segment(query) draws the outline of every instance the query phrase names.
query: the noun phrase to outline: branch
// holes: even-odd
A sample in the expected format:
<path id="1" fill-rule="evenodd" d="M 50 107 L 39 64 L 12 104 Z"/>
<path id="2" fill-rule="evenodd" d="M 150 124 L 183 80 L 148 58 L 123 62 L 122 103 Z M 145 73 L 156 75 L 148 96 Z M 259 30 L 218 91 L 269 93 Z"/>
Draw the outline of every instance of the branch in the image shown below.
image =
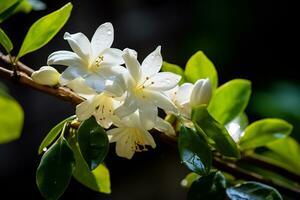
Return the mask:
<path id="1" fill-rule="evenodd" d="M 33 81 L 30 76 L 33 72 L 35 70 L 33 70 L 20 62 L 16 63 L 19 70 L 18 72 L 18 76 L 16 77 L 13 72 L 12 70 L 8 70 L 7 68 L 10 68 L 11 63 L 9 61 L 7 56 L 0 55 L 0 77 L 20 84 L 38 91 L 57 97 L 62 100 L 69 102 L 70 102 L 76 105 L 84 101 L 84 99 L 73 92 L 68 88 L 64 87 L 51 87 L 38 84 Z"/>
<path id="2" fill-rule="evenodd" d="M 9 58 L 0 53 L 0 77 L 20 84 L 33 89 L 56 97 L 60 99 L 65 101 L 70 102 L 76 105 L 85 100 L 73 92 L 69 88 L 63 87 L 50 87 L 41 85 L 34 82 L 30 77 L 34 70 L 20 62 L 17 63 L 18 73 L 19 71 L 17 78 L 14 74 L 12 70 L 8 70 L 11 68 L 11 64 Z M 215 153 L 214 156 L 214 166 L 221 170 L 228 172 L 239 178 L 257 181 L 273 186 L 283 192 L 294 195 L 299 195 L 300 191 L 299 187 L 291 188 L 284 185 L 280 183 L 276 182 L 268 177 L 264 177 L 258 174 L 251 171 L 246 170 L 238 166 L 235 161 L 224 160 L 219 154 Z M 282 168 L 275 166 L 253 157 L 244 157 L 243 160 L 250 163 L 264 167 L 267 167 L 267 169 L 276 169 L 275 171 L 279 171 L 283 174 L 288 174 L 290 178 L 298 182 L 300 180 L 299 176 L 288 171 Z M 159 137 L 162 142 L 169 144 L 174 147 L 177 147 L 177 138 L 173 137 L 166 136 L 165 134 L 159 134 Z"/>

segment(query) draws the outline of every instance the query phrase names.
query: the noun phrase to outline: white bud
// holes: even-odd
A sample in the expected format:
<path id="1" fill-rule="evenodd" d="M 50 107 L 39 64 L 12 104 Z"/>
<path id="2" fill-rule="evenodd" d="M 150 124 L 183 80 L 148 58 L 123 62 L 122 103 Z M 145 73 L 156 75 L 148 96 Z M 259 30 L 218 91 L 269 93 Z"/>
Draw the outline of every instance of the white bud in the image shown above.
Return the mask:
<path id="1" fill-rule="evenodd" d="M 42 85 L 54 86 L 58 84 L 59 82 L 60 73 L 54 68 L 49 66 L 43 66 L 38 70 L 32 73 L 31 77 L 33 80 L 35 82 Z"/>
<path id="2" fill-rule="evenodd" d="M 212 90 L 211 83 L 209 80 L 210 79 L 199 79 L 194 85 L 194 87 L 191 94 L 190 99 L 190 103 L 191 107 L 192 107 L 203 104 L 208 104 L 211 98 L 212 94 Z"/>

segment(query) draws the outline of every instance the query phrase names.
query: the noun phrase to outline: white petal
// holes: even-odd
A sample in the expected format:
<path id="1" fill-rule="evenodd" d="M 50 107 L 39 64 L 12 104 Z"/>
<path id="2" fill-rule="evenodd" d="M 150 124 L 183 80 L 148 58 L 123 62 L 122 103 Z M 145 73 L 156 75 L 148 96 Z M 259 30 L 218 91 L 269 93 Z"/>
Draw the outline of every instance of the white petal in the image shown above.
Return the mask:
<path id="1" fill-rule="evenodd" d="M 108 65 L 120 65 L 124 64 L 124 61 L 122 57 L 123 53 L 124 52 L 120 50 L 115 48 L 109 48 L 105 49 L 102 53 L 103 59 L 104 60 L 100 63 L 104 65 L 110 64 Z"/>
<path id="2" fill-rule="evenodd" d="M 195 106 L 203 104 L 208 104 L 211 98 L 212 94 L 212 87 L 210 82 L 209 79 L 199 79 L 194 85 L 194 87 L 191 94 L 190 101 L 191 106 Z"/>
<path id="3" fill-rule="evenodd" d="M 83 121 L 87 119 L 93 115 L 95 111 L 95 106 L 94 99 L 89 99 L 85 101 L 76 106 L 76 115 L 80 121 Z"/>
<path id="4" fill-rule="evenodd" d="M 99 107 L 96 110 L 94 115 L 98 123 L 99 124 L 104 128 L 108 129 L 112 124 L 113 105 L 113 99 L 103 93 L 99 94 L 101 95 L 98 95 L 96 100 Z"/>
<path id="5" fill-rule="evenodd" d="M 158 115 L 158 111 L 157 107 L 148 103 L 141 106 L 140 104 L 139 108 L 139 112 L 140 122 L 143 127 L 145 130 L 149 130 L 153 128 L 157 119 Z"/>
<path id="6" fill-rule="evenodd" d="M 85 76 L 88 72 L 84 69 L 80 67 L 70 67 L 66 68 L 64 72 L 61 74 L 59 82 L 62 85 L 66 85 L 72 80 L 78 77 L 80 77 Z"/>
<path id="7" fill-rule="evenodd" d="M 163 132 L 167 135 L 171 136 L 175 136 L 175 134 L 176 136 L 175 131 L 172 125 L 168 122 L 158 117 L 155 125 L 155 129 L 156 129 L 161 132 Z"/>
<path id="8" fill-rule="evenodd" d="M 81 58 L 76 54 L 74 52 L 66 51 L 57 51 L 55 52 L 54 52 L 48 56 L 47 64 L 50 65 L 56 65 L 73 66 L 81 66 L 85 65 Z"/>
<path id="9" fill-rule="evenodd" d="M 125 62 L 127 68 L 132 78 L 137 82 L 139 82 L 141 78 L 141 70 L 140 65 L 136 57 L 136 52 L 133 50 L 129 49 L 125 49 L 123 54 L 123 58 Z"/>
<path id="10" fill-rule="evenodd" d="M 115 78 L 117 76 L 126 72 L 127 72 L 127 69 L 122 66 L 116 65 L 102 65 L 94 72 L 100 75 L 101 76 L 105 77 L 107 79 L 111 79 L 111 80 Z"/>
<path id="11" fill-rule="evenodd" d="M 83 59 L 88 63 L 91 55 L 91 45 L 88 39 L 83 33 L 79 33 L 71 34 L 67 32 L 64 35 L 64 39 L 68 41 L 69 44 L 72 49 L 77 55 Z"/>
<path id="12" fill-rule="evenodd" d="M 87 85 L 93 89 L 97 92 L 102 92 L 104 90 L 105 86 L 105 79 L 101 76 L 97 74 L 93 73 L 95 74 L 89 74 L 84 77 L 85 80 Z"/>
<path id="13" fill-rule="evenodd" d="M 131 159 L 133 156 L 135 152 L 135 148 L 133 148 L 135 144 L 132 143 L 135 141 L 132 141 L 128 138 L 130 134 L 126 133 L 116 142 L 116 154 L 121 157 L 128 158 L 126 159 Z"/>
<path id="14" fill-rule="evenodd" d="M 177 84 L 175 87 L 170 90 L 164 91 L 164 95 L 165 93 L 171 100 L 172 101 L 174 102 L 175 100 L 175 95 L 176 95 L 179 88 L 179 87 Z"/>
<path id="15" fill-rule="evenodd" d="M 169 90 L 173 88 L 177 85 L 181 78 L 179 75 L 169 72 L 160 72 L 162 73 L 158 73 L 151 77 L 149 80 L 145 82 L 144 86 L 147 88 L 155 90 L 165 91 Z"/>
<path id="16" fill-rule="evenodd" d="M 109 142 L 111 143 L 116 142 L 121 138 L 124 134 L 125 133 L 124 128 L 114 128 L 112 129 L 111 129 L 107 131 L 106 132 L 107 135 L 111 135 Z"/>
<path id="17" fill-rule="evenodd" d="M 144 139 L 146 140 L 146 144 L 151 146 L 152 148 L 156 148 L 156 144 L 151 134 L 147 131 L 143 131 L 142 134 L 144 134 Z"/>
<path id="18" fill-rule="evenodd" d="M 113 80 L 107 80 L 105 84 L 105 92 L 111 95 L 111 96 L 118 97 L 122 96 L 125 93 L 126 89 L 126 84 L 124 78 L 122 74 L 118 74 Z"/>
<path id="19" fill-rule="evenodd" d="M 166 111 L 170 111 L 176 113 L 177 113 L 177 111 L 176 107 L 172 101 L 165 95 L 163 93 L 149 90 L 145 90 L 144 93 L 147 99 L 153 102 L 154 104 L 155 105 Z"/>
<path id="20" fill-rule="evenodd" d="M 155 50 L 146 57 L 143 62 L 141 67 L 143 80 L 145 80 L 147 76 L 148 77 L 150 78 L 153 75 L 159 72 L 161 68 L 163 60 L 162 61 L 161 50 L 161 46 L 158 46 Z"/>
<path id="21" fill-rule="evenodd" d="M 79 77 L 71 81 L 67 84 L 67 88 L 68 87 L 74 91 L 76 93 L 82 97 L 88 99 L 92 97 L 96 94 L 96 92 L 86 84 L 84 79 L 81 77 Z"/>
<path id="22" fill-rule="evenodd" d="M 178 90 L 175 95 L 175 99 L 176 103 L 177 104 L 181 105 L 190 101 L 190 98 L 193 87 L 194 87 L 193 84 L 189 83 L 185 83 L 180 86 L 179 86 Z"/>
<path id="23" fill-rule="evenodd" d="M 102 51 L 107 48 L 110 48 L 113 42 L 114 35 L 114 31 L 113 27 L 111 23 L 107 22 L 99 26 L 95 32 L 92 38 L 91 43 L 93 55 L 93 59 L 94 59 L 99 56 Z"/>
<path id="24" fill-rule="evenodd" d="M 134 113 L 137 109 L 137 103 L 133 97 L 129 94 L 130 95 L 127 95 L 124 103 L 113 112 L 120 118 L 123 118 L 130 115 L 130 114 Z"/>

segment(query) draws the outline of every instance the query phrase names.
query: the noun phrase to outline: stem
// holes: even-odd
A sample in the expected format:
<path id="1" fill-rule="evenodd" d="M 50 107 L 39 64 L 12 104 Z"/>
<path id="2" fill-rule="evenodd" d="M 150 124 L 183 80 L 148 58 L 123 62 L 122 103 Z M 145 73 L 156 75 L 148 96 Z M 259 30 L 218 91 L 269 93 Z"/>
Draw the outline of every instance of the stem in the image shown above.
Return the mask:
<path id="1" fill-rule="evenodd" d="M 34 70 L 33 70 L 20 62 L 17 62 L 19 76 L 18 83 L 25 86 L 56 97 L 62 100 L 70 102 L 76 105 L 84 101 L 84 99 L 73 92 L 69 89 L 65 87 L 50 87 L 41 85 L 34 82 L 30 77 Z M 282 192 L 294 195 L 300 195 L 300 189 L 287 187 L 267 177 L 264 177 L 258 174 L 241 168 L 233 161 L 224 160 L 219 154 L 214 154 L 214 166 L 221 170 L 228 172 L 239 178 L 262 182 L 268 184 L 277 188 Z M 299 176 L 288 171 L 283 168 L 278 167 L 259 159 L 252 157 L 246 157 L 241 158 L 246 162 L 261 166 L 271 170 L 276 169 L 276 171 L 280 170 L 280 174 L 288 174 L 289 178 L 299 182 Z M 8 68 L 12 64 L 9 58 L 0 53 L 0 77 L 9 80 L 13 80 L 14 72 Z M 159 134 L 159 137 L 162 142 L 169 144 L 177 149 L 177 137 L 171 137 L 167 136 L 164 134 Z M 72 124 L 69 125 L 72 126 Z"/>

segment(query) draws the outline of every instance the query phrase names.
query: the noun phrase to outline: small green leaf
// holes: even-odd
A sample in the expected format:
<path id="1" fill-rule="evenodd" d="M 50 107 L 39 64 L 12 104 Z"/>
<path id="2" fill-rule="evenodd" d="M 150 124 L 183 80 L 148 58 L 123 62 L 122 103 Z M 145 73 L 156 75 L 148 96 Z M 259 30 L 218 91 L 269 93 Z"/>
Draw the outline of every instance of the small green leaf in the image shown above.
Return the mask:
<path id="1" fill-rule="evenodd" d="M 47 199 L 55 200 L 59 198 L 63 193 L 66 189 L 69 183 L 75 168 L 75 161 L 74 157 L 73 152 L 67 141 L 62 137 L 60 137 L 43 156 L 40 163 L 36 173 L 36 179 L 37 185 L 42 195 Z"/>
<path id="2" fill-rule="evenodd" d="M 17 139 L 20 137 L 22 130 L 24 118 L 24 114 L 22 108 L 16 100 L 15 100 L 11 97 L 4 91 L 0 88 L 0 144 L 7 143 Z"/>
<path id="3" fill-rule="evenodd" d="M 162 71 L 165 72 L 172 72 L 181 76 L 181 81 L 180 79 L 179 85 L 180 85 L 186 82 L 185 75 L 184 76 L 184 71 L 180 66 L 166 62 L 164 60 L 162 67 Z"/>
<path id="4" fill-rule="evenodd" d="M 269 143 L 279 139 L 285 137 L 290 134 L 293 128 L 292 125 L 285 121 L 280 119 L 264 119 L 255 122 L 249 125 L 245 130 L 244 134 L 240 140 L 239 143 L 240 147 L 245 150 L 245 149 L 249 149 L 256 148 L 262 146 L 264 146 Z"/>
<path id="5" fill-rule="evenodd" d="M 32 25 L 27 33 L 20 50 L 18 55 L 17 58 L 19 58 L 25 55 L 26 54 L 36 50 L 42 47 L 48 43 L 58 32 L 64 25 L 67 21 L 70 15 L 72 9 L 72 5 L 73 4 L 69 3 L 64 6 L 58 10 L 47 15 L 41 18 Z"/>
<path id="6" fill-rule="evenodd" d="M 186 65 L 185 71 L 184 73 L 186 78 L 188 82 L 192 82 L 193 83 L 197 81 L 198 79 L 202 79 L 209 78 L 212 84 L 213 89 L 217 88 L 218 84 L 218 75 L 213 63 L 210 61 L 202 51 L 198 51 L 189 59 Z"/>
<path id="7" fill-rule="evenodd" d="M 181 160 L 188 168 L 194 172 L 198 173 L 200 175 L 204 175 L 209 173 L 212 163 L 212 154 L 206 142 L 196 133 L 192 129 L 182 126 L 180 132 L 178 142 L 178 146 Z"/>
<path id="8" fill-rule="evenodd" d="M 181 185 L 186 188 L 190 188 L 193 182 L 197 180 L 201 177 L 199 174 L 192 172 L 188 174 L 187 174 L 185 178 L 181 181 Z"/>
<path id="9" fill-rule="evenodd" d="M 11 41 L 4 31 L 0 28 L 0 44 L 3 46 L 7 53 L 10 53 L 13 48 L 13 45 Z"/>
<path id="10" fill-rule="evenodd" d="M 215 147 L 219 152 L 225 156 L 231 157 L 235 157 L 239 158 L 240 154 L 236 144 L 233 140 L 224 126 L 219 123 L 208 113 L 207 108 L 205 105 L 200 105 L 192 110 L 192 120 L 197 130 L 201 133 L 203 132 L 210 138 L 215 142 Z"/>
<path id="11" fill-rule="evenodd" d="M 92 171 L 94 169 L 103 161 L 107 154 L 109 149 L 109 142 L 107 134 L 106 134 L 104 129 L 98 124 L 94 117 L 90 117 L 90 118 L 84 121 L 80 126 L 78 130 L 78 141 L 81 153 L 87 164 Z"/>
<path id="12" fill-rule="evenodd" d="M 1 23 L 12 15 L 13 15 L 16 9 L 20 4 L 23 1 L 21 0 L 1 0 L 0 9 L 0 23 Z"/>
<path id="13" fill-rule="evenodd" d="M 43 151 L 45 147 L 46 149 L 57 137 L 61 131 L 65 123 L 74 119 L 77 116 L 73 115 L 62 121 L 50 130 L 50 131 L 43 140 L 39 147 L 38 152 L 40 155 Z"/>
<path id="14" fill-rule="evenodd" d="M 194 181 L 189 190 L 187 199 L 190 200 L 224 200 L 226 195 L 225 192 L 226 186 L 226 182 L 225 178 L 222 173 L 218 171 L 219 172 L 213 172 L 206 176 L 200 177 L 198 180 Z"/>
<path id="15" fill-rule="evenodd" d="M 244 182 L 246 183 L 235 185 L 237 186 L 230 187 L 226 189 L 226 193 L 229 199 L 232 200 L 242 200 L 240 199 L 247 200 L 282 200 L 282 198 L 280 194 L 276 189 L 264 184 L 256 182 Z"/>
<path id="16" fill-rule="evenodd" d="M 214 94 L 209 104 L 208 109 L 209 113 L 220 123 L 224 125 L 228 123 L 244 111 L 247 106 L 249 100 L 251 95 L 251 82 L 247 80 L 239 79 L 234 79 L 224 84 L 217 89 Z"/>
<path id="17" fill-rule="evenodd" d="M 90 170 L 82 156 L 80 151 L 79 146 L 75 139 L 70 139 L 70 144 L 73 150 L 76 162 L 75 170 L 73 174 L 74 178 L 81 183 L 87 187 L 95 191 L 107 194 L 110 194 L 111 192 L 110 176 L 109 171 L 105 166 L 104 164 L 101 164 L 92 171 L 90 171 Z"/>

